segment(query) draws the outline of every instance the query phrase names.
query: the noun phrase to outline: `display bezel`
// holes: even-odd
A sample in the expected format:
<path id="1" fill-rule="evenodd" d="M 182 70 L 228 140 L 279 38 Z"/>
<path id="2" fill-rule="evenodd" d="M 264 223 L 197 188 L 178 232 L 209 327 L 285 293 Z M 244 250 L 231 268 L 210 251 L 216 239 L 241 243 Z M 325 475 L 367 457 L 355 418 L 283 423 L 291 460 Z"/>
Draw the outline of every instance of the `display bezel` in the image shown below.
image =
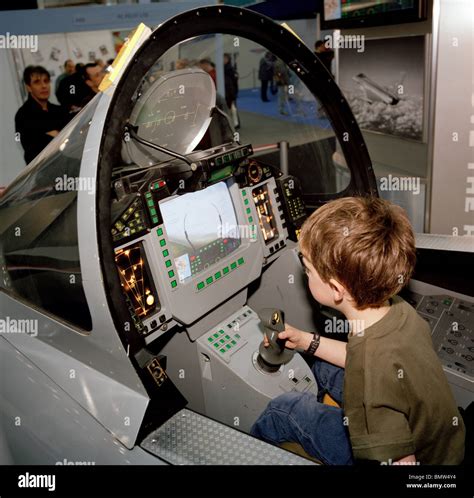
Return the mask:
<path id="1" fill-rule="evenodd" d="M 425 21 L 427 18 L 427 9 L 426 0 L 414 0 L 414 7 L 399 11 L 368 15 L 350 18 L 326 19 L 324 5 L 322 6 L 321 23 L 321 30 L 345 29 L 369 27 Z"/>
<path id="2" fill-rule="evenodd" d="M 202 195 L 201 193 L 209 189 L 216 188 L 217 185 L 224 185 L 227 198 L 232 208 L 233 220 L 236 228 L 238 231 L 238 218 L 237 207 L 230 192 L 228 182 L 222 181 L 211 185 L 204 190 L 186 193 L 182 195 L 174 196 L 164 199 L 159 203 L 163 221 L 163 226 L 167 234 L 168 247 L 171 247 L 172 243 L 169 232 L 169 222 L 167 225 L 166 216 L 164 213 L 163 207 L 168 204 L 168 208 L 173 203 L 175 203 L 187 196 L 197 195 Z M 215 261 L 206 268 L 204 267 L 196 273 L 192 274 L 192 267 L 190 267 L 191 274 L 184 279 L 178 278 L 180 285 L 187 285 L 196 281 L 202 278 L 202 274 L 212 270 L 221 260 Z M 242 245 L 244 241 L 241 236 L 237 237 L 238 243 L 230 252 L 223 255 L 222 260 L 223 260 L 234 254 Z M 173 263 L 177 269 L 178 275 L 180 274 L 176 260 L 183 255 L 177 257 L 173 248 L 170 251 L 172 255 Z M 220 239 L 217 238 L 212 241 L 215 242 Z M 189 241 L 190 245 L 194 245 Z M 202 246 L 201 249 L 207 246 Z"/>

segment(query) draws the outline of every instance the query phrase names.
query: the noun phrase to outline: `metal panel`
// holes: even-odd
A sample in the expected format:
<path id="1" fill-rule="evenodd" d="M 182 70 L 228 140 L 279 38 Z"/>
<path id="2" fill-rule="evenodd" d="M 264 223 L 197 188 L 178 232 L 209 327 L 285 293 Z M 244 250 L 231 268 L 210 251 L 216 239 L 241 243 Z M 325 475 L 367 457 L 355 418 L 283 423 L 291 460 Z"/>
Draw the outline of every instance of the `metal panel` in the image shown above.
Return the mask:
<path id="1" fill-rule="evenodd" d="M 133 464 L 156 465 L 165 463 L 138 447 L 129 450 L 123 445 L 85 409 L 23 354 L 13 347 L 4 337 L 0 337 L 0 377 L 1 381 L 0 398 L 0 464 L 43 465 L 89 465 L 112 464 Z M 117 391 L 101 397 L 114 408 L 118 408 Z M 65 364 L 59 361 L 57 353 L 54 353 L 54 362 L 58 362 L 63 369 L 74 367 L 74 363 Z M 88 383 L 82 382 L 83 389 L 87 393 Z M 41 344 L 41 342 L 30 338 L 31 344 Z M 122 393 L 122 400 L 126 399 L 128 393 Z M 127 401 L 131 406 L 135 401 L 129 398 Z M 103 385 L 104 393 L 109 386 Z M 52 360 L 46 355 L 46 360 Z"/>
<path id="2" fill-rule="evenodd" d="M 273 446 L 184 408 L 157 430 L 150 434 L 143 442 L 141 446 L 148 451 L 172 464 L 181 465 L 314 465 L 314 463 L 277 447 Z"/>

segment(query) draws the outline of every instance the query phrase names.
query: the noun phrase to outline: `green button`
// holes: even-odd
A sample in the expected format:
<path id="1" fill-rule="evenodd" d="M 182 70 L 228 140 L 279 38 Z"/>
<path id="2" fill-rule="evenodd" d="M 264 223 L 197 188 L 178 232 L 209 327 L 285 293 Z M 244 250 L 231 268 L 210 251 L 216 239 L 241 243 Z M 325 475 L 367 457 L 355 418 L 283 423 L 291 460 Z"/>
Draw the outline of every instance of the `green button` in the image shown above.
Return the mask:
<path id="1" fill-rule="evenodd" d="M 221 278 L 222 275 L 220 271 L 216 272 L 214 276 L 216 280 L 220 278 Z"/>
<path id="2" fill-rule="evenodd" d="M 159 188 L 159 183 L 158 182 L 154 184 L 154 188 L 157 189 Z"/>
<path id="3" fill-rule="evenodd" d="M 251 210 L 249 206 L 247 209 L 246 207 L 246 213 L 249 214 L 251 213 Z"/>
<path id="4" fill-rule="evenodd" d="M 165 246 L 166 245 L 166 241 L 165 239 L 161 239 L 160 242 L 159 241 L 161 247 Z"/>
<path id="5" fill-rule="evenodd" d="M 145 197 L 150 198 L 152 196 L 151 192 L 147 192 L 145 195 Z"/>
<path id="6" fill-rule="evenodd" d="M 232 270 L 235 269 L 236 269 L 237 265 L 236 261 L 235 263 L 234 261 L 232 264 L 231 262 L 231 266 L 230 264 Z"/>
<path id="7" fill-rule="evenodd" d="M 167 260 L 165 261 L 165 265 L 168 269 L 172 264 L 171 260 Z"/>
<path id="8" fill-rule="evenodd" d="M 249 200 L 247 199 L 245 199 L 244 202 L 245 205 L 248 205 L 249 204 Z"/>
<path id="9" fill-rule="evenodd" d="M 156 209 L 155 208 L 151 208 L 150 210 L 150 214 L 153 216 L 154 216 L 158 213 L 156 213 Z M 160 228 L 158 231 L 161 230 Z M 160 235 L 162 234 L 157 233 Z"/>
<path id="10" fill-rule="evenodd" d="M 231 348 L 231 345 L 230 344 L 226 344 L 226 348 L 229 349 Z"/>
<path id="11" fill-rule="evenodd" d="M 215 333 L 213 334 L 214 338 L 218 338 L 219 336 L 219 334 L 217 333 Z"/>
<path id="12" fill-rule="evenodd" d="M 154 203 L 152 199 L 148 199 L 147 202 L 148 206 L 153 207 L 154 207 Z"/>
<path id="13" fill-rule="evenodd" d="M 224 339 L 220 339 L 219 343 L 220 342 L 222 344 L 226 343 L 225 342 L 225 340 Z"/>
<path id="14" fill-rule="evenodd" d="M 213 344 L 215 348 L 219 348 L 219 342 L 218 344 L 217 342 Z"/>
<path id="15" fill-rule="evenodd" d="M 208 342 L 213 342 L 214 340 L 215 339 L 211 336 L 212 337 L 208 337 Z"/>
<path id="16" fill-rule="evenodd" d="M 232 345 L 236 345 L 236 341 L 234 340 L 232 340 L 231 343 Z"/>
<path id="17" fill-rule="evenodd" d="M 177 284 L 176 280 L 172 280 L 174 281 L 171 281 L 171 287 L 174 288 L 178 285 Z"/>
<path id="18" fill-rule="evenodd" d="M 170 270 L 169 272 L 168 270 L 168 274 L 169 278 L 171 278 L 175 276 L 174 270 Z"/>
<path id="19" fill-rule="evenodd" d="M 238 339 L 240 339 L 241 336 L 238 334 L 234 334 L 234 337 Z"/>
<path id="20" fill-rule="evenodd" d="M 222 349 L 221 347 L 220 352 L 224 354 L 226 351 L 223 347 Z"/>
<path id="21" fill-rule="evenodd" d="M 211 284 L 213 281 L 213 277 L 211 276 L 206 279 L 206 284 Z"/>
<path id="22" fill-rule="evenodd" d="M 244 190 L 242 190 L 242 195 L 245 196 L 247 195 L 247 192 Z"/>
<path id="23" fill-rule="evenodd" d="M 227 335 L 226 334 L 225 339 L 229 340 L 230 338 L 231 337 Z"/>
<path id="24" fill-rule="evenodd" d="M 160 228 L 158 228 L 157 232 L 158 236 L 162 236 L 163 234 L 163 230 L 160 226 Z"/>
<path id="25" fill-rule="evenodd" d="M 442 302 L 446 305 L 450 305 L 452 301 L 448 299 L 446 299 Z"/>
<path id="26" fill-rule="evenodd" d="M 242 257 L 238 259 L 238 264 L 241 265 L 244 263 L 244 258 Z"/>
<path id="27" fill-rule="evenodd" d="M 248 218 L 249 223 L 253 223 L 253 218 L 254 217 L 250 216 Z"/>
<path id="28" fill-rule="evenodd" d="M 158 218 L 157 216 L 153 216 L 152 219 L 153 223 L 158 223 Z"/>
<path id="29" fill-rule="evenodd" d="M 223 329 L 220 329 L 219 332 L 220 336 L 221 335 L 225 333 Z"/>
<path id="30" fill-rule="evenodd" d="M 223 268 L 223 273 L 225 274 L 229 273 L 229 267 L 227 266 Z"/>
<path id="31" fill-rule="evenodd" d="M 197 289 L 199 290 L 203 289 L 205 285 L 204 282 L 199 282 L 197 285 Z"/>
<path id="32" fill-rule="evenodd" d="M 170 252 L 166 249 L 162 251 L 162 253 L 164 257 L 168 257 L 169 253 Z"/>

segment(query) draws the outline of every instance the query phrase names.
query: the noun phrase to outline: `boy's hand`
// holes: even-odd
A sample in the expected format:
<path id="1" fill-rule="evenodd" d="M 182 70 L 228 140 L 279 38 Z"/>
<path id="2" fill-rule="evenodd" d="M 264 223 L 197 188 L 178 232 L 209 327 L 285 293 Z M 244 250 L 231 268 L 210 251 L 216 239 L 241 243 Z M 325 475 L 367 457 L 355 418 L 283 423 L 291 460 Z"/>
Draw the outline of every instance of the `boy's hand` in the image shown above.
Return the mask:
<path id="1" fill-rule="evenodd" d="M 278 336 L 279 339 L 286 339 L 285 347 L 289 349 L 293 349 L 297 348 L 305 350 L 308 348 L 312 339 L 312 334 L 302 331 L 288 324 L 285 324 L 285 331 L 279 333 Z M 269 347 L 269 342 L 267 337 L 264 333 L 264 343 L 265 347 Z"/>

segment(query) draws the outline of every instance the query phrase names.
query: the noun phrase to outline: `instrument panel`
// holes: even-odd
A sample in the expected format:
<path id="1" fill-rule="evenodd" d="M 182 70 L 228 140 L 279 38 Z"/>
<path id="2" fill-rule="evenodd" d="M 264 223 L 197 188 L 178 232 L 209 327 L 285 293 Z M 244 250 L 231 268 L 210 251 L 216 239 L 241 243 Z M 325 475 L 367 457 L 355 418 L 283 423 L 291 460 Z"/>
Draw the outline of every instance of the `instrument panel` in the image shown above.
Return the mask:
<path id="1" fill-rule="evenodd" d="M 447 295 L 423 295 L 410 291 L 403 296 L 429 324 L 432 334 L 433 344 L 444 366 L 469 377 L 474 381 L 474 304 L 470 302 Z"/>
<path id="2" fill-rule="evenodd" d="M 274 259 L 285 246 L 288 235 L 284 210 L 284 192 L 277 181 L 282 175 L 278 169 L 259 162 L 251 157 L 252 146 L 235 143 L 191 153 L 186 157 L 196 165 L 193 172 L 199 180 L 194 180 L 183 162 L 176 158 L 147 168 L 139 168 L 116 175 L 112 184 L 115 196 L 112 207 L 112 220 L 111 233 L 115 248 L 116 264 L 126 301 L 137 329 L 145 336 L 178 322 L 185 325 L 192 323 L 260 276 L 263 267 Z M 178 188 L 183 177 L 196 188 L 192 190 Z"/>

